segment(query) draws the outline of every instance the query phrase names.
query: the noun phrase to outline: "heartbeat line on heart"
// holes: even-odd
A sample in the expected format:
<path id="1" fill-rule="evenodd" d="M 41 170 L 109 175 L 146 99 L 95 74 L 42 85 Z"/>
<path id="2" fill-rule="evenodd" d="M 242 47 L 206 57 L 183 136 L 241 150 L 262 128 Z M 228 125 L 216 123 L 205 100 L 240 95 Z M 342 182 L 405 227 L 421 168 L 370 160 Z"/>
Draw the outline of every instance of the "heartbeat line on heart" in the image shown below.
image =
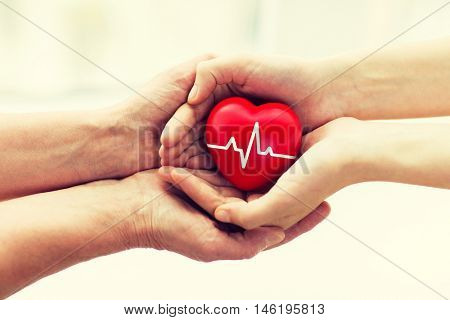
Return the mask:
<path id="1" fill-rule="evenodd" d="M 278 154 L 273 151 L 272 147 L 267 147 L 265 151 L 261 150 L 259 123 L 255 122 L 251 136 L 248 145 L 247 149 L 244 154 L 244 150 L 238 147 L 235 138 L 231 137 L 228 142 L 225 146 L 221 146 L 212 144 L 207 144 L 207 148 L 222 150 L 227 150 L 232 146 L 234 151 L 239 153 L 240 157 L 241 167 L 243 170 L 246 167 L 254 141 L 256 140 L 256 151 L 258 155 L 264 156 L 268 155 L 272 157 L 278 158 L 291 159 L 296 159 L 296 156 L 282 154 Z"/>

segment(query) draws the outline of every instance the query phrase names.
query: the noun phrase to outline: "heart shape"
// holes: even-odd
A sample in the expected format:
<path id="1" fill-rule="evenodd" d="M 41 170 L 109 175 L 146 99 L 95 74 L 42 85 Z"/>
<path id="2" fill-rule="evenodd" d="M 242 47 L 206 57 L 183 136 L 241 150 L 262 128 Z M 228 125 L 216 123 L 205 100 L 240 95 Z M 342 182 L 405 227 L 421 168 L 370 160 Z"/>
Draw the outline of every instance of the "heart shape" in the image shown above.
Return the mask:
<path id="1" fill-rule="evenodd" d="M 238 188 L 245 191 L 252 191 L 261 190 L 272 184 L 295 162 L 301 147 L 302 126 L 297 116 L 289 106 L 279 103 L 268 103 L 256 106 L 248 100 L 240 97 L 232 97 L 221 101 L 213 108 L 207 120 L 205 131 L 205 137 L 208 149 L 219 170 L 225 178 Z"/>

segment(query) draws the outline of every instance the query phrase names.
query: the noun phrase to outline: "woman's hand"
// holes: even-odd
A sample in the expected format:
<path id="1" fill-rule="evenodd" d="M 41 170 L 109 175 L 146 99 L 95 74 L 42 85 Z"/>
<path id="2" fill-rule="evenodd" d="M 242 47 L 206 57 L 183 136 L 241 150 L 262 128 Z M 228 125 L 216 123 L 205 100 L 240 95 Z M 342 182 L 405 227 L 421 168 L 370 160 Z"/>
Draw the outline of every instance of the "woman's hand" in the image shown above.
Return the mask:
<path id="1" fill-rule="evenodd" d="M 218 220 L 239 225 L 246 229 L 251 229 L 260 226 L 277 226 L 287 229 L 294 225 L 309 215 L 313 211 L 323 211 L 320 207 L 326 198 L 340 189 L 350 184 L 358 182 L 363 172 L 362 165 L 358 163 L 359 153 L 364 151 L 364 146 L 359 143 L 365 138 L 361 137 L 364 130 L 363 122 L 349 118 L 342 118 L 330 122 L 306 135 L 303 139 L 302 150 L 302 155 L 276 182 L 268 192 L 260 196 L 256 200 L 246 203 L 242 201 L 223 204 L 215 208 L 214 215 Z"/>
<path id="2" fill-rule="evenodd" d="M 197 66 L 194 84 L 189 94 L 188 103 L 182 105 L 168 122 L 161 137 L 162 146 L 160 150 L 163 165 L 170 165 L 183 167 L 208 169 L 213 166 L 212 162 L 202 143 L 203 132 L 205 119 L 212 107 L 222 99 L 232 96 L 241 96 L 254 98 L 267 101 L 278 101 L 283 102 L 291 106 L 299 116 L 305 128 L 311 129 L 343 115 L 337 97 L 327 94 L 327 103 L 333 102 L 333 108 L 325 108 L 324 97 L 319 91 L 312 95 L 310 94 L 335 72 L 333 65 L 329 63 L 306 62 L 299 59 L 287 57 L 273 57 L 241 55 L 214 58 L 200 62 Z"/>
<path id="3" fill-rule="evenodd" d="M 213 214 L 220 221 L 239 225 L 248 230 L 261 226 L 277 226 L 287 229 L 298 222 L 308 218 L 308 214 L 318 208 L 325 199 L 342 188 L 352 184 L 369 181 L 383 181 L 407 183 L 444 188 L 450 188 L 450 168 L 448 164 L 450 157 L 450 127 L 445 124 L 402 124 L 362 121 L 351 118 L 341 118 L 330 122 L 306 135 L 303 140 L 303 155 L 288 171 L 284 173 L 267 193 L 250 202 L 238 201 L 227 202 L 216 207 Z"/>
<path id="4" fill-rule="evenodd" d="M 450 115 L 450 84 L 448 80 L 450 76 L 450 47 L 448 39 L 437 39 L 432 41 L 394 46 L 375 52 L 357 52 L 329 58 L 318 61 L 306 61 L 296 58 L 277 56 L 270 57 L 249 55 L 239 55 L 219 57 L 200 62 L 196 67 L 195 83 L 190 91 L 187 104 L 183 104 L 167 124 L 161 137 L 162 147 L 160 152 L 164 165 L 185 166 L 194 168 L 211 167 L 211 162 L 201 143 L 204 121 L 211 108 L 222 99 L 235 95 L 264 100 L 284 102 L 292 107 L 299 117 L 307 132 L 340 117 L 352 117 L 364 120 L 424 117 Z M 195 155 L 197 160 L 189 160 L 189 155 Z"/>

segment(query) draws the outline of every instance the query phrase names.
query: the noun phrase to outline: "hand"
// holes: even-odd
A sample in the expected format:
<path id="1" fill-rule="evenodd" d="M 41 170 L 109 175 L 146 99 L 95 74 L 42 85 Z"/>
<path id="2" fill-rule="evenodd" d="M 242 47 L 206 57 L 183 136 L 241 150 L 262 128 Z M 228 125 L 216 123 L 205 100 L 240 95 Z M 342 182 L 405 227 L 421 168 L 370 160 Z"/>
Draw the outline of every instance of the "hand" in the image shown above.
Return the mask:
<path id="1" fill-rule="evenodd" d="M 155 171 L 145 171 L 123 180 L 120 190 L 129 193 L 138 198 L 138 208 L 143 207 L 118 228 L 121 241 L 127 248 L 140 247 L 147 247 L 172 251 L 196 260 L 204 261 L 246 259 L 254 256 L 261 251 L 278 244 L 284 240 L 285 234 L 280 228 L 268 227 L 257 228 L 249 231 L 237 230 L 231 226 L 212 220 L 199 209 L 186 197 L 168 183 L 160 179 Z M 239 199 L 244 195 L 231 188 L 225 192 L 230 198 Z M 201 205 L 206 206 L 206 201 L 198 201 Z"/>
<path id="2" fill-rule="evenodd" d="M 117 155 L 117 162 L 126 159 L 132 165 L 124 175 L 128 175 L 142 170 L 159 167 L 160 163 L 158 152 L 160 144 L 160 136 L 163 128 L 169 119 L 181 126 L 184 126 L 183 119 L 177 120 L 178 116 L 174 116 L 175 111 L 179 109 L 185 102 L 189 92 L 194 82 L 196 68 L 199 62 L 206 61 L 214 56 L 211 55 L 205 55 L 179 65 L 158 75 L 134 95 L 125 101 L 110 109 L 106 109 L 107 115 L 102 116 L 110 122 L 111 133 L 120 131 L 121 140 L 132 141 L 132 151 L 128 150 L 128 156 Z"/>
<path id="3" fill-rule="evenodd" d="M 183 192 L 210 214 L 213 215 L 218 207 L 237 204 L 237 205 L 250 203 L 255 201 L 263 195 L 259 194 L 247 194 L 234 188 L 228 181 L 215 172 L 203 170 L 197 170 L 169 167 L 161 167 L 158 172 L 162 178 Z M 301 221 L 289 227 L 285 232 L 285 240 L 277 245 L 286 243 L 313 228 L 327 217 L 331 209 L 325 201 L 322 204 Z"/>
<path id="4" fill-rule="evenodd" d="M 175 113 L 176 119 L 171 119 L 167 124 L 161 137 L 162 146 L 159 153 L 161 157 L 161 164 L 194 169 L 211 169 L 214 165 L 202 141 L 204 120 L 210 109 L 220 100 L 230 96 L 239 95 L 249 96 L 280 101 L 294 105 L 296 111 L 304 121 L 309 119 L 305 126 L 315 126 L 341 115 L 320 107 L 322 98 L 318 95 L 305 98 L 313 89 L 324 75 L 320 73 L 318 67 L 298 60 L 286 58 L 260 58 L 245 56 L 236 56 L 225 58 L 218 58 L 200 63 L 197 68 L 196 81 L 189 97 L 189 104 L 184 104 Z M 325 211 L 329 211 L 328 205 L 324 203 Z M 182 120 L 185 125 L 180 124 L 177 119 Z M 243 226 L 249 226 L 245 223 L 237 223 Z"/>
<path id="5" fill-rule="evenodd" d="M 341 118 L 330 122 L 306 135 L 303 140 L 303 155 L 288 171 L 284 173 L 272 188 L 265 194 L 252 201 L 235 201 L 224 203 L 216 207 L 213 214 L 219 221 L 236 224 L 246 229 L 251 229 L 261 226 L 277 226 L 287 229 L 296 224 L 310 218 L 309 214 L 313 211 L 323 212 L 330 209 L 323 208 L 323 201 L 329 196 L 345 186 L 362 181 L 366 173 L 361 150 L 365 150 L 365 143 L 369 141 L 365 123 L 355 119 L 347 118 Z"/>
<path id="6" fill-rule="evenodd" d="M 250 258 L 265 249 L 279 244 L 286 238 L 282 229 L 274 227 L 263 227 L 248 231 L 210 219 L 201 209 L 160 178 L 155 171 L 145 171 L 122 180 L 104 180 L 55 191 L 42 193 L 6 201 L 0 202 L 0 242 L 2 246 L 0 252 L 0 297 L 4 298 L 31 284 L 41 278 L 83 261 L 132 248 L 141 247 L 170 250 L 201 261 L 210 261 L 222 259 L 239 259 Z M 241 194 L 235 192 L 234 197 L 240 198 Z"/>
<path id="7" fill-rule="evenodd" d="M 197 66 L 195 82 L 188 99 L 189 104 L 184 104 L 175 112 L 174 116 L 167 124 L 161 137 L 162 146 L 160 151 L 160 155 L 164 165 L 184 166 L 191 168 L 207 168 L 212 166 L 201 140 L 203 132 L 202 128 L 205 118 L 213 106 L 222 99 L 235 95 L 260 99 L 268 101 L 279 101 L 290 105 L 298 115 L 307 130 L 313 129 L 331 120 L 342 116 L 341 105 L 338 95 L 329 93 L 325 95 L 320 91 L 314 91 L 336 73 L 335 67 L 333 63 L 306 62 L 298 59 L 286 57 L 266 57 L 239 55 L 238 56 L 220 57 L 201 62 Z M 201 155 L 203 162 L 189 160 L 192 155 Z"/>

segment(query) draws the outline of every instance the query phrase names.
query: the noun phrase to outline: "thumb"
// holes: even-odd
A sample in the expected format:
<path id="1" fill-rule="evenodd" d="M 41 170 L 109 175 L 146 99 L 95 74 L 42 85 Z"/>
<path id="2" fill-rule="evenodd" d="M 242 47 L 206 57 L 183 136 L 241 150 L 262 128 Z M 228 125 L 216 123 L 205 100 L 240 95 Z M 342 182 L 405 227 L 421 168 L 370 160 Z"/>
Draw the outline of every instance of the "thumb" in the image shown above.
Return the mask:
<path id="1" fill-rule="evenodd" d="M 239 83 L 239 77 L 236 77 L 238 70 L 241 74 L 243 69 L 242 67 L 244 59 L 240 57 L 232 57 L 221 57 L 206 61 L 201 62 L 197 65 L 195 82 L 188 96 L 188 103 L 192 105 L 197 105 L 206 100 L 214 91 L 218 85 L 226 84 L 234 82 Z"/>
<path id="2" fill-rule="evenodd" d="M 298 160 L 291 168 L 280 177 L 275 185 L 264 195 L 250 202 L 232 202 L 221 205 L 215 209 L 214 215 L 218 221 L 236 224 L 246 229 L 252 229 L 261 226 L 279 226 L 284 228 L 288 228 L 299 221 L 316 208 L 324 199 L 321 191 L 322 187 L 322 183 L 318 183 L 318 179 L 304 170 L 302 161 Z"/>
<path id="3" fill-rule="evenodd" d="M 214 215 L 217 220 L 227 223 L 232 223 L 240 226 L 248 230 L 263 226 L 277 226 L 276 221 L 283 217 L 288 208 L 297 205 L 297 204 L 286 198 L 286 194 L 280 194 L 271 190 L 270 192 L 250 202 L 231 202 L 223 204 L 216 208 Z"/>

